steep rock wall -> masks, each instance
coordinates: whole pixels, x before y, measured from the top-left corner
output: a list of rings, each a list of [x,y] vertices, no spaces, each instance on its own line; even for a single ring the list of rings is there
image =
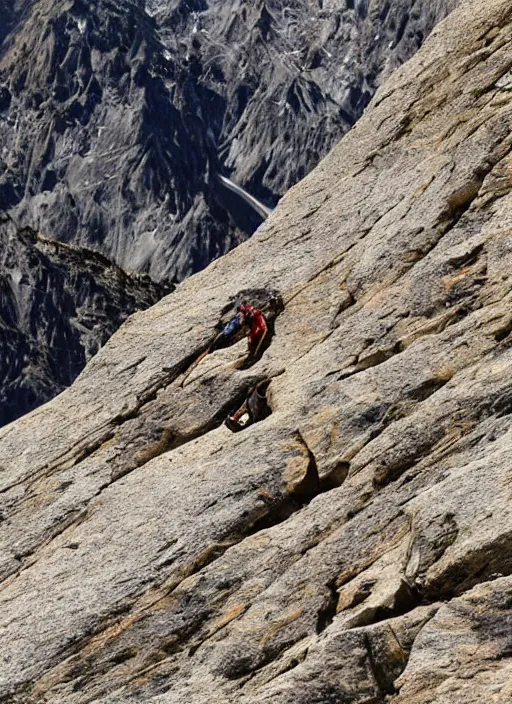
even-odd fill
[[[501,704],[510,698],[512,591],[511,535],[512,411],[511,283],[512,11],[509,0],[467,0],[435,30],[423,48],[380,89],[365,116],[313,173],[290,191],[259,233],[149,310],[131,317],[89,364],[70,390],[0,433],[1,498],[0,695],[5,702],[208,704],[322,704],[341,701],[404,704]],[[286,306],[276,319],[273,341],[259,362],[246,370],[232,366],[244,354],[244,342],[212,354],[180,385],[185,371],[211,339],[214,324],[229,315],[239,297],[262,297],[265,291],[280,291]],[[235,435],[221,423],[255,382],[269,378],[270,417]]]

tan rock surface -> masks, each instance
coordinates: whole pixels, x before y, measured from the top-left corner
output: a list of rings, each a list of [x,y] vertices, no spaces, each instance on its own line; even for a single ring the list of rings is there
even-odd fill
[[[434,33],[414,59],[392,76],[356,127],[307,179],[293,189],[256,237],[187,282],[157,306],[128,320],[65,394],[0,432],[1,515],[0,536],[0,702],[124,703],[305,704],[392,702],[396,704],[506,702],[510,698],[512,593],[512,344],[512,133],[512,7],[509,0],[466,0]],[[232,366],[243,352],[243,343],[209,356],[180,388],[180,375],[209,341],[213,328],[246,289],[272,289],[281,292],[286,306],[275,322],[275,338],[259,363],[243,371]],[[272,376],[268,397],[273,415],[235,435],[220,423],[256,381]]]

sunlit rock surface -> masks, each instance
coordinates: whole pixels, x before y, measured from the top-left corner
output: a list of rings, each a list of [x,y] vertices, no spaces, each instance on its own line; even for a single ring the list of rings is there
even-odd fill
[[[1,523],[0,528],[0,696],[10,704],[136,704],[320,704],[344,702],[363,704],[502,704],[511,698],[512,540],[512,275],[511,78],[512,10],[509,0],[466,0],[438,27],[415,57],[386,82],[359,123],[305,180],[291,190],[255,237],[184,283],[157,305],[130,318],[91,361],[74,385],[54,400],[0,432]],[[245,352],[244,342],[209,355],[181,385],[185,372],[247,289],[281,292],[286,307],[276,318],[273,341],[259,362],[243,370],[233,365]],[[269,379],[270,416],[235,435],[221,423],[258,379]]]

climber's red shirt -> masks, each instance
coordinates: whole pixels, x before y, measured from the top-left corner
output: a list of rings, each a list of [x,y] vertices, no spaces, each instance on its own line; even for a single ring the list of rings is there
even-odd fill
[[[251,318],[250,322],[249,337],[249,341],[250,345],[257,345],[260,341],[267,331],[267,324],[265,319],[262,313],[258,309],[254,309]]]

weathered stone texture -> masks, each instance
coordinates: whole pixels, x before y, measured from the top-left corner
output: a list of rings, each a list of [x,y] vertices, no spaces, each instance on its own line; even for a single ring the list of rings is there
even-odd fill
[[[0,432],[1,497],[0,690],[3,701],[19,703],[186,704],[323,704],[344,702],[414,704],[502,704],[511,696],[512,534],[511,484],[512,468],[512,278],[512,131],[512,9],[509,0],[467,0],[435,30],[419,53],[386,82],[359,123],[305,180],[292,189],[255,237],[186,282],[150,310],[131,316],[63,395]],[[215,352],[198,366],[181,389],[180,379],[240,292],[248,288],[280,290],[286,307],[276,319],[274,340],[259,362],[248,369],[235,368],[245,343]],[[221,422],[256,381],[269,377],[270,417],[234,435]]]

